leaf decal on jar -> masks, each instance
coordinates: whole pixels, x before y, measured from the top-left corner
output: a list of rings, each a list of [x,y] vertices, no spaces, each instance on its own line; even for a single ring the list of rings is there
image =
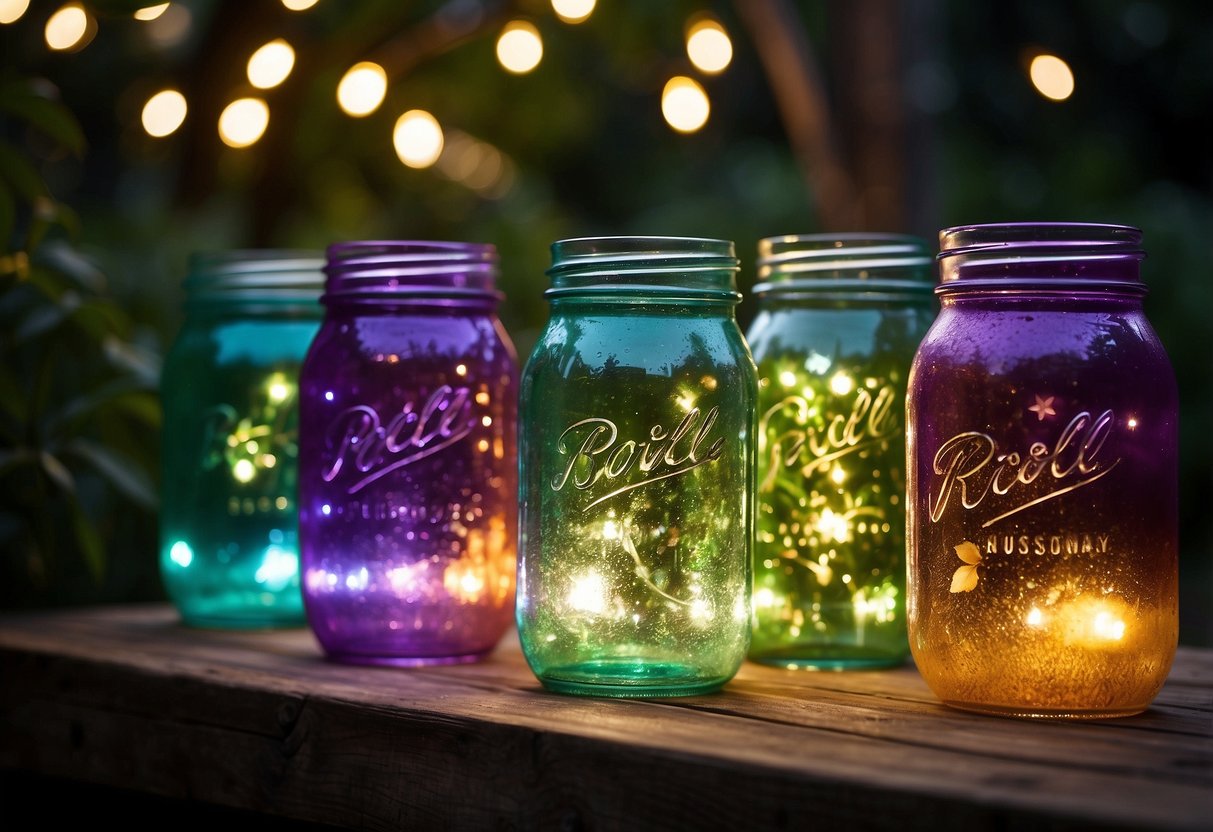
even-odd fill
[[[955,572],[953,576],[950,589],[950,593],[968,592],[974,589],[978,583],[979,575],[977,570],[982,560],[980,552],[975,544],[969,541],[965,541],[954,547],[954,551],[963,563]]]

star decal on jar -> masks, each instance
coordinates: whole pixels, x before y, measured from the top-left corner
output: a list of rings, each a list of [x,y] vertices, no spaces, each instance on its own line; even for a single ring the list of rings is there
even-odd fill
[[[1054,396],[1044,397],[1037,395],[1035,397],[1035,403],[1027,408],[1030,412],[1034,412],[1038,416],[1038,421],[1043,421],[1047,416],[1056,416],[1056,411],[1052,406],[1055,398]]]

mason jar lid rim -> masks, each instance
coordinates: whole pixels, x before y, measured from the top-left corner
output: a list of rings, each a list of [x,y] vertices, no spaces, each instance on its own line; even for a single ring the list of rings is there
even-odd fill
[[[1077,249],[1116,250],[1123,255],[1144,255],[1141,249],[1142,233],[1139,228],[1122,224],[1058,222],[1024,222],[1020,223],[993,223],[956,226],[943,229],[939,232],[940,251],[937,256],[939,260],[960,255],[1016,250],[1024,253],[1060,251],[1079,256]]]
[[[587,273],[585,269],[592,269],[594,273],[610,273],[612,264],[615,271],[635,273],[671,269],[672,264],[683,263],[693,266],[697,271],[718,270],[739,270],[740,262],[736,256],[734,243],[730,240],[698,237],[631,236],[610,237],[581,237],[559,240],[552,244],[552,266],[546,271],[549,276],[562,275],[569,272]]]
[[[774,294],[850,293],[855,294],[887,293],[929,295],[936,287],[935,281],[930,278],[926,279],[855,276],[857,275],[833,276],[823,271],[810,278],[793,278],[777,280],[768,280],[754,284],[751,289],[753,295]]]
[[[296,286],[302,288],[322,285],[324,278],[323,269],[325,260],[319,251],[293,250],[250,249],[191,253],[189,260],[189,269],[186,279],[187,288],[203,291],[213,289],[218,291],[268,289]]]
[[[373,255],[414,254],[449,255],[496,254],[496,247],[491,243],[442,240],[353,240],[333,243],[326,247],[326,254],[330,259],[343,258],[363,252]]]
[[[829,251],[830,259],[816,256],[805,257],[796,252],[785,256],[776,255],[758,260],[760,274],[780,274],[810,272],[858,272],[863,271],[921,267],[925,268],[933,265],[934,258],[926,254],[898,257],[869,257],[865,255],[886,253],[878,250],[864,249],[864,257],[852,259],[837,256],[837,252]],[[927,274],[926,279],[930,280],[931,276]]]

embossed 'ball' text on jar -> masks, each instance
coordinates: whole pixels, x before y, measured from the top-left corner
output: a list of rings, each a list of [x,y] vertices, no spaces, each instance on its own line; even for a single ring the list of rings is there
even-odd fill
[[[160,572],[165,589],[186,624],[222,628],[252,628],[304,625],[298,566],[297,513],[297,387],[299,368],[323,317],[319,299],[323,281],[321,252],[274,250],[248,250],[194,254],[186,284],[185,321],[165,360],[160,386],[164,418],[161,459]]]
[[[626,697],[691,695],[717,689],[734,675],[747,652],[754,475],[755,368],[735,319],[737,262],[732,243],[708,238],[574,238],[553,244],[549,320],[523,372],[520,430],[521,510],[517,620],[523,653],[544,686],[565,693]]]
[[[1141,231],[1118,225],[1049,223],[964,226],[941,231],[941,313],[920,347],[911,374],[908,405],[910,644],[919,670],[937,696],[956,707],[1008,716],[1095,718],[1132,714],[1147,708],[1165,681],[1177,645],[1177,398],[1175,378],[1163,347],[1143,313]]]
[[[759,244],[757,314],[746,336],[759,368],[757,534],[754,555],[753,630],[749,657],[758,662],[791,668],[846,669],[890,667],[903,664],[909,655],[905,619],[905,390],[912,357],[935,315],[933,260],[924,241],[911,235],[869,234],[795,235],[763,239]]]
[[[516,418],[517,364],[513,348],[495,312],[502,295],[496,290],[497,254],[491,245],[449,242],[346,242],[329,247],[324,322],[304,362],[300,384],[300,529],[304,600],[309,624],[329,658],[350,663],[408,665],[470,662],[491,651],[510,624],[514,599],[517,498]]]

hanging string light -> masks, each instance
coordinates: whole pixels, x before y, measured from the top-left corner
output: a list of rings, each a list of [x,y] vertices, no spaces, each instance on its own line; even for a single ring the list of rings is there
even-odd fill
[[[730,64],[733,54],[732,43],[725,29],[717,20],[710,18],[702,18],[693,23],[687,32],[686,47],[688,57],[697,69],[708,74],[715,74],[723,71]]]
[[[393,133],[393,142],[397,155],[404,164],[413,168],[425,168],[434,164],[441,154],[444,142],[443,131],[436,118],[425,110],[410,110],[402,115],[397,121]]]
[[[573,24],[582,23],[590,17],[596,5],[596,0],[551,0],[552,8],[559,19],[566,23]]]
[[[141,116],[142,125],[149,135],[156,138],[168,136],[177,130],[183,124],[188,109],[185,97],[176,89],[165,89],[151,96],[145,104]]]
[[[302,11],[307,10],[315,6],[318,0],[281,0],[283,6],[290,11]]]
[[[71,2],[58,9],[47,21],[45,28],[45,40],[49,48],[55,51],[78,51],[88,45],[96,33],[96,22],[80,3]]]
[[[710,104],[705,89],[694,79],[684,76],[675,76],[668,81],[663,91],[661,107],[663,115],[668,124],[675,130],[682,133],[692,133],[702,128],[709,118]]]
[[[145,22],[154,20],[160,17],[169,8],[170,3],[167,2],[140,8],[133,13],[134,19]]]
[[[1030,80],[1039,93],[1050,100],[1061,101],[1068,99],[1073,93],[1075,85],[1073,73],[1067,63],[1059,57],[1048,54],[1039,54],[1032,59],[1029,69]]]
[[[496,55],[501,65],[508,71],[515,74],[525,74],[535,69],[540,63],[543,53],[543,43],[538,29],[528,21],[514,20],[505,26],[498,38],[496,46]]]
[[[345,74],[337,87],[337,99],[340,107],[346,114],[356,117],[362,117],[373,113],[383,102],[387,89],[387,75],[382,66],[372,62],[366,61],[355,64]]]
[[[229,104],[220,115],[218,126],[219,133],[223,142],[232,148],[242,148],[254,144],[261,138],[268,126],[269,116],[269,109],[267,104],[259,98],[241,98]]]
[[[268,89],[278,86],[288,77],[293,68],[295,60],[295,52],[288,42],[280,38],[269,42],[257,49],[249,59],[247,67],[247,75],[251,84],[260,89]]]
[[[21,18],[28,9],[29,5],[29,0],[0,0],[0,24],[10,24],[15,22]]]

